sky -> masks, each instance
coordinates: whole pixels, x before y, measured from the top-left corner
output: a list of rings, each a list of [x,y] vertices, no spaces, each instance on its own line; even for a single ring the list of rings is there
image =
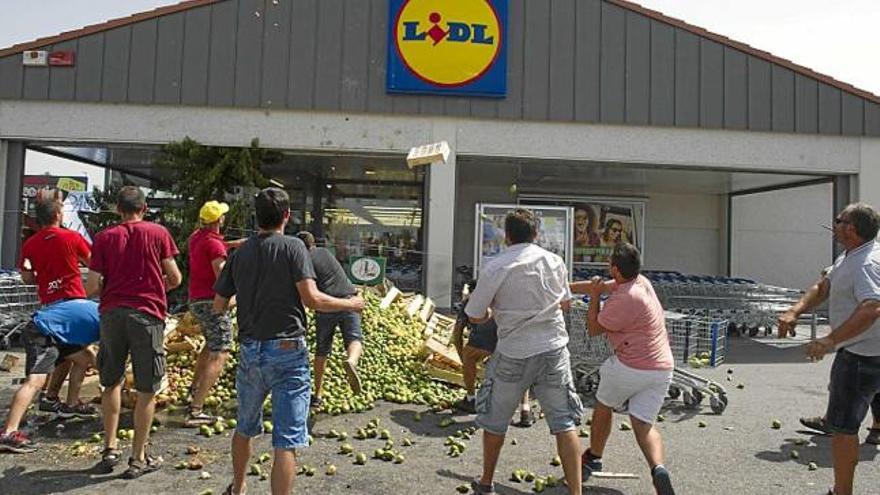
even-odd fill
[[[826,0],[637,0],[636,3],[779,56],[875,94],[880,94],[880,0],[839,0],[833,3]],[[0,16],[0,48],[73,29],[179,2],[175,0],[43,0],[26,2],[18,0],[0,0],[0,6],[15,5],[15,14]],[[74,173],[83,167],[77,164],[72,170],[63,173]],[[29,164],[28,173],[43,173],[42,169],[34,172]]]

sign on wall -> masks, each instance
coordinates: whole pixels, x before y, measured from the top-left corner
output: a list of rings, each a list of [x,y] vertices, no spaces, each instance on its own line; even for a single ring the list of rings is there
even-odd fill
[[[382,257],[356,256],[349,257],[348,271],[349,277],[353,283],[361,285],[377,285],[383,283],[385,278],[386,262],[386,258]]]
[[[387,91],[393,93],[414,93],[448,95],[502,97],[506,95],[507,60],[506,45],[507,0],[445,0],[441,3],[434,0],[389,0],[389,46],[387,76]]]
[[[504,250],[506,246],[506,239],[504,227],[504,220],[508,213],[518,208],[526,208],[532,211],[539,220],[539,232],[535,243],[545,249],[558,255],[565,261],[570,273],[571,263],[571,209],[567,207],[521,205],[509,204],[487,204],[477,203],[476,208],[476,230],[475,273],[479,273],[480,269],[488,262]]]
[[[624,200],[604,200],[586,201],[572,204],[573,210],[573,263],[578,264],[602,264],[607,263],[615,245],[621,242],[628,242],[642,249],[641,233],[643,226],[644,204]]]

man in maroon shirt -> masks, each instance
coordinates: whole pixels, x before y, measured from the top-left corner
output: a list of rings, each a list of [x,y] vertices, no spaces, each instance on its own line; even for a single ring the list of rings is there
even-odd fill
[[[100,232],[95,237],[86,288],[89,295],[100,295],[100,346],[98,363],[101,385],[105,387],[102,397],[102,405],[105,434],[105,448],[102,454],[102,466],[110,472],[119,463],[121,454],[117,447],[117,433],[126,361],[130,352],[137,398],[134,414],[135,433],[127,470],[122,477],[129,479],[157,470],[163,459],[146,454],[145,448],[152,423],[155,405],[154,396],[161,387],[165,372],[164,331],[167,306],[166,291],[176,288],[181,282],[181,274],[173,257],[179,253],[172,237],[163,226],[142,220],[147,208],[144,194],[138,187],[126,186],[121,189],[117,198],[117,211],[122,219],[121,223]]]
[[[187,411],[184,425],[189,428],[216,422],[217,418],[203,411],[205,399],[222,371],[231,351],[233,336],[233,327],[231,318],[228,312],[217,314],[212,309],[215,293],[212,287],[226,262],[227,248],[241,245],[241,240],[226,244],[220,231],[229,208],[228,204],[215,201],[208,201],[200,208],[199,217],[201,227],[191,235],[188,242],[189,252],[189,291],[190,311],[199,321],[206,343],[199,356],[191,389],[192,401]]]
[[[85,294],[79,270],[79,263],[88,264],[90,257],[90,249],[87,242],[77,233],[61,228],[63,206],[57,192],[42,191],[36,202],[36,215],[42,229],[28,239],[23,245],[20,265],[22,280],[30,284],[36,283],[40,301],[44,306],[70,299],[83,299]],[[79,393],[86,372],[95,362],[95,353],[85,345],[68,345],[42,333],[32,321],[23,332],[22,337],[26,350],[26,380],[14,395],[7,420],[0,431],[0,451],[21,453],[35,451],[35,443],[24,433],[19,430],[20,423],[33,399],[46,383],[48,376],[60,365],[65,362],[73,363],[66,404],[51,403],[51,411],[62,417],[93,416],[96,412],[93,406],[79,402]],[[67,373],[68,367],[64,367],[63,376]]]

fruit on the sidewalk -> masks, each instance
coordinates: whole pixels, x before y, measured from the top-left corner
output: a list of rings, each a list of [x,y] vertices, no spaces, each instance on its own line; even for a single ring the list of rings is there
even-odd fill
[[[771,427],[774,429],[779,429],[782,427],[782,423],[780,420],[776,419],[773,419],[771,423]]]

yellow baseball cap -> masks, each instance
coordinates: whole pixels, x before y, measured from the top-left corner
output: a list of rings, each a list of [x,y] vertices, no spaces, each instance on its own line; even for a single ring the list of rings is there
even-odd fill
[[[213,223],[219,221],[221,217],[229,211],[229,206],[228,204],[216,201],[207,201],[201,208],[199,212],[199,219],[204,223]]]

